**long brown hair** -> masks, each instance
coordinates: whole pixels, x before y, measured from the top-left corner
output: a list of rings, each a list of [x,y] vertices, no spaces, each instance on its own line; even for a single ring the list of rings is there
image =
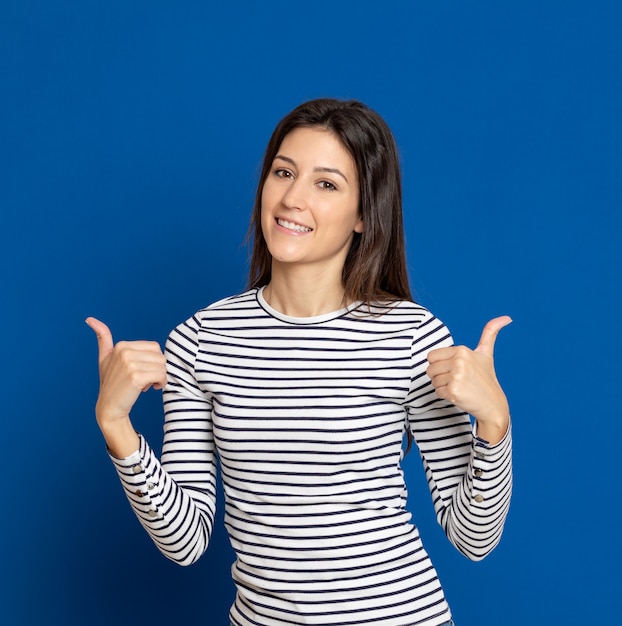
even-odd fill
[[[270,283],[272,258],[262,233],[261,222],[261,198],[264,184],[283,140],[288,133],[299,127],[318,127],[331,131],[350,153],[356,165],[359,182],[359,213],[364,225],[363,233],[355,233],[343,269],[344,300],[348,301],[385,302],[400,299],[412,300],[408,279],[405,255],[402,210],[401,177],[398,154],[394,138],[388,126],[381,116],[359,101],[322,98],[304,102],[282,119],[276,127],[266,148],[249,230],[249,237],[252,241],[249,278],[249,288],[260,287]]]

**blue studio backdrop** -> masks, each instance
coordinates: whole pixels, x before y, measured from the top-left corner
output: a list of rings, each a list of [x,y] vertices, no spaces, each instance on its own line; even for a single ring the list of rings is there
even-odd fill
[[[621,427],[619,400],[622,170],[622,6],[621,2],[404,0],[289,3],[271,1],[57,1],[1,0],[0,5],[0,244],[2,356],[1,395],[2,451],[0,535],[0,623],[4,625],[225,624],[234,592],[229,573],[233,557],[221,520],[206,555],[193,567],[181,568],[162,558],[132,515],[107,456],[93,414],[98,385],[96,341],[83,319],[92,314],[109,323],[116,339],[154,339],[163,344],[169,331],[203,306],[245,288],[247,268],[246,232],[263,150],[275,123],[299,102],[324,95],[363,100],[383,115],[395,133],[402,158],[409,269],[417,299],[448,324],[456,341],[474,347],[487,319],[509,313],[515,322],[499,334],[496,355],[498,373],[512,404],[515,445],[515,491],[502,544],[483,563],[470,563],[448,544],[437,525],[416,451],[406,459],[410,506],[441,577],[458,626],[592,625],[619,622],[621,543],[616,521],[620,487],[617,475]],[[134,413],[135,424],[159,451],[163,424],[160,393],[143,394]]]

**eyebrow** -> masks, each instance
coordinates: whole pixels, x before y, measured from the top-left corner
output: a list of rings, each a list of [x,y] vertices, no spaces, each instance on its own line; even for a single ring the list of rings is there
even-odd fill
[[[340,176],[348,183],[348,179],[340,170],[336,168],[322,167],[316,167],[312,170],[315,172],[323,172],[332,173],[336,174]],[[280,159],[289,163],[295,166],[296,164],[294,160],[289,157],[283,155],[277,154],[274,159]]]

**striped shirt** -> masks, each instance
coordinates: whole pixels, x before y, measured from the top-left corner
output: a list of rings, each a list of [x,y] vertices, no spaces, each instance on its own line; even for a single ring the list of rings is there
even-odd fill
[[[346,626],[438,626],[452,617],[439,581],[406,506],[407,494],[401,463],[405,429],[411,429],[422,459],[438,521],[455,547],[474,561],[484,557],[498,544],[511,499],[511,434],[492,447],[475,435],[468,415],[437,397],[426,373],[428,350],[453,344],[447,328],[425,308],[406,300],[388,305],[360,305],[314,318],[292,318],[273,310],[255,288],[202,309],[170,334],[166,347],[168,383],[164,391],[165,425],[161,460],[140,436],[140,450],[124,460],[113,459],[135,514],[164,555],[183,565],[194,563],[206,550],[214,524],[217,467],[220,463],[225,500],[225,524],[237,557],[231,571],[238,591],[229,616],[234,626],[288,626],[299,624]]]

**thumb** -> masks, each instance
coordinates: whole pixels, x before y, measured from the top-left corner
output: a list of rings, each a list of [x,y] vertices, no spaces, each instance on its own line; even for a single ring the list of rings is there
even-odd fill
[[[85,321],[90,328],[96,333],[99,352],[99,363],[101,364],[104,359],[112,350],[114,345],[111,331],[106,324],[93,317],[88,317]]]
[[[511,323],[512,319],[508,316],[500,316],[489,321],[485,326],[482,333],[477,347],[475,351],[492,357],[494,352],[494,347],[497,336],[500,330]]]

